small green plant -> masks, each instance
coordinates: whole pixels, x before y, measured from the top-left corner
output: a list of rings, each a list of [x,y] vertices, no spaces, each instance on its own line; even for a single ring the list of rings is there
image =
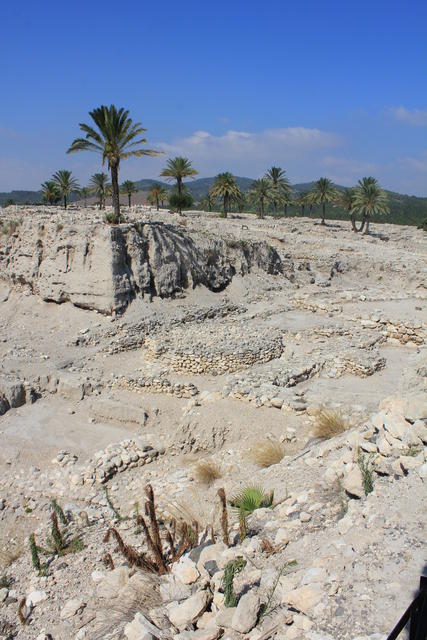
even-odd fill
[[[121,520],[122,522],[122,517],[120,513],[113,503],[109,495],[108,491],[106,487],[104,487],[104,492],[107,504],[113,513],[116,521],[120,522]]]
[[[362,476],[362,482],[365,494],[366,495],[372,492],[374,488],[373,471],[373,461],[372,456],[365,456],[362,452],[361,448],[359,446],[358,453],[357,462],[359,466]]]
[[[64,541],[59,527],[58,516],[56,512],[57,511],[53,511],[51,515],[52,526],[51,527],[51,537],[54,549],[57,555],[62,555],[64,548]]]
[[[340,479],[338,479],[337,482],[337,495],[338,501],[340,508],[340,518],[344,517],[348,510],[348,504],[349,500],[346,493],[344,487],[343,489],[342,483]]]
[[[266,603],[262,605],[262,606],[258,622],[259,624],[261,622],[262,618],[269,614],[273,610],[274,606],[274,595],[280,580],[286,569],[297,565],[297,560],[294,560],[285,562],[279,570],[275,580],[268,594]]]
[[[64,512],[61,506],[57,503],[55,499],[51,499],[51,507],[54,512],[58,515],[59,519],[62,524],[67,525],[68,522]]]
[[[56,231],[59,232],[63,230],[64,226],[62,223],[58,223],[56,226]]]
[[[421,448],[415,445],[412,445],[408,447],[408,448],[401,451],[401,455],[403,456],[414,457],[418,455],[421,451]]]
[[[239,543],[242,543],[245,538],[246,538],[247,534],[247,518],[243,509],[244,508],[240,508],[239,513]]]
[[[262,488],[257,486],[247,486],[239,493],[232,498],[229,502],[231,506],[237,509],[245,515],[246,517],[251,514],[257,509],[262,508],[268,508],[272,506],[274,498],[274,492],[272,491],[267,495]]]
[[[39,554],[35,539],[35,536],[33,532],[29,537],[29,543],[32,563],[34,568],[39,572],[40,572],[41,568],[41,566]]]
[[[5,574],[1,576],[0,577],[0,589],[4,588],[8,589],[13,582],[13,579],[9,576]]]
[[[117,224],[117,221],[114,213],[112,212],[106,212],[104,215],[104,221],[108,224]],[[118,221],[119,223],[123,223],[126,221],[124,216],[121,213]]]
[[[234,588],[233,584],[235,575],[241,571],[246,565],[246,561],[242,558],[237,558],[228,562],[224,569],[223,584],[224,593],[225,597],[224,601],[225,607],[229,608],[232,607],[236,607],[238,602],[238,598],[234,592]]]

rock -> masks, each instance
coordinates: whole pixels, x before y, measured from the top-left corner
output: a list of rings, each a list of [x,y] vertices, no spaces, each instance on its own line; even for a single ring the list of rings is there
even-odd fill
[[[305,523],[310,521],[312,519],[312,515],[304,511],[302,511],[299,516],[300,521]]]
[[[309,611],[313,609],[321,600],[324,594],[322,589],[316,585],[312,586],[307,585],[289,592],[285,596],[284,601],[292,606],[299,611],[307,615]]]
[[[216,626],[212,626],[202,629],[198,629],[195,631],[190,631],[189,636],[190,640],[217,640],[221,634],[221,629]]]
[[[81,599],[75,598],[76,599],[71,599],[67,601],[67,602],[62,609],[60,615],[61,619],[65,620],[70,618],[81,612],[81,610],[85,607],[85,603]]]
[[[363,486],[363,481],[361,472],[358,466],[354,466],[350,472],[343,477],[342,485],[345,490],[350,496],[360,498],[364,496],[365,494]]]
[[[8,592],[9,594],[8,588],[4,587],[0,589],[0,603],[3,603],[6,599],[8,596]]]
[[[288,544],[289,542],[289,532],[285,529],[282,528],[277,530],[275,538],[275,545],[278,546],[284,546]]]
[[[30,608],[31,608],[44,601],[47,600],[48,597],[45,591],[33,591],[27,596],[26,601],[26,606]]]
[[[259,595],[251,591],[240,597],[236,610],[233,615],[231,623],[231,627],[236,631],[243,634],[248,633],[255,625],[257,621],[260,604]]]
[[[133,620],[125,625],[124,630],[124,634],[128,640],[155,640],[155,638],[147,629],[145,624],[145,620],[141,613],[137,612]]]
[[[306,572],[301,580],[301,585],[309,585],[312,583],[321,582],[325,582],[327,579],[327,573],[325,569],[321,567],[313,567]]]
[[[387,415],[384,420],[384,429],[389,433],[395,438],[399,440],[403,439],[408,429],[409,425],[404,419],[394,415],[390,416]]]
[[[188,288],[193,289],[198,285],[203,285],[214,291],[222,290],[231,282],[235,274],[245,275],[255,266],[271,274],[283,273],[284,266],[276,249],[264,241],[252,241],[230,247],[221,239],[203,235],[191,236],[185,230],[158,222],[139,224],[124,224],[117,226],[73,223],[72,233],[68,222],[63,234],[58,235],[53,224],[34,223],[30,216],[24,216],[20,231],[10,244],[7,259],[0,262],[0,278],[28,284],[43,300],[59,303],[68,301],[81,308],[92,309],[109,314],[125,309],[134,299],[153,294],[166,299]]]
[[[187,557],[182,559],[178,562],[173,565],[172,573],[178,577],[183,584],[192,584],[200,577],[200,573],[196,567],[195,563],[191,559]]]
[[[224,608],[220,609],[216,616],[215,620],[215,624],[220,627],[227,628],[231,628],[234,615],[238,607],[230,607],[228,608]]]
[[[423,463],[425,464],[421,465],[418,471],[419,475],[421,479],[426,479],[427,477],[427,463]]]
[[[2,497],[0,500],[0,511],[3,511],[5,508],[5,501]]]
[[[61,373],[61,375],[58,386],[58,393],[65,399],[75,402],[82,400],[85,394],[85,385],[81,381],[78,376],[70,374]]]
[[[223,555],[227,550],[226,545],[222,542],[217,542],[217,543],[208,545],[201,550],[199,558],[197,562],[197,567],[199,570],[203,570],[207,562],[214,561],[216,562],[218,568],[223,569],[226,563]],[[190,553],[190,558],[193,558],[193,552]],[[192,551],[198,551],[196,549]]]
[[[92,404],[91,413],[94,418],[99,421],[104,421],[123,422],[144,426],[147,420],[148,414],[144,409],[127,403],[119,402],[107,398],[98,399]]]
[[[98,584],[97,591],[97,595],[101,597],[108,598],[114,597],[121,588],[126,585],[129,579],[129,568],[123,566],[119,566],[106,574],[104,579]]]
[[[404,415],[405,419],[411,422],[414,422],[418,420],[422,420],[427,421],[427,399],[420,397],[411,397],[407,398],[404,404]]]
[[[171,623],[180,630],[186,629],[187,625],[195,623],[198,618],[204,613],[211,599],[210,594],[206,591],[198,591],[189,598],[181,603],[172,603],[166,607],[168,611],[168,616]]]

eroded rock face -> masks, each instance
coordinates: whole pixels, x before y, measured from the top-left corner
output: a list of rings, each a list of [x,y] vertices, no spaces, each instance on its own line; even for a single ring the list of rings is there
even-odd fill
[[[283,273],[283,264],[276,250],[264,242],[249,242],[228,244],[220,239],[200,234],[189,235],[186,231],[160,222],[125,224],[116,227],[99,224],[67,224],[60,229],[51,221],[36,222],[26,219],[20,228],[19,233],[11,237],[0,255],[0,277],[13,283],[27,284],[45,300],[60,303],[68,301],[79,307],[98,310],[104,314],[122,310],[137,296],[171,297],[183,290],[202,284],[212,291],[221,291],[229,284],[235,274],[246,275],[254,266],[271,274]]]

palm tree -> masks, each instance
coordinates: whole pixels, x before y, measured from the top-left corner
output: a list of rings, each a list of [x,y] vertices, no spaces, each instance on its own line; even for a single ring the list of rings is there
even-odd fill
[[[81,187],[79,191],[79,195],[83,198],[84,204],[85,207],[87,203],[87,199],[90,194],[91,191],[89,187]]]
[[[338,193],[337,189],[333,185],[332,181],[327,178],[320,178],[314,185],[314,192],[316,195],[316,204],[322,204],[322,217],[321,224],[324,225],[325,223],[325,211],[326,203],[335,201],[337,199]]]
[[[272,192],[272,200],[275,216],[277,213],[277,206],[285,193],[290,193],[291,189],[291,185],[286,175],[286,171],[279,167],[273,166],[266,172],[264,177],[271,182]]]
[[[347,210],[350,216],[350,218],[352,229],[355,233],[357,231],[355,217],[355,213],[353,209],[354,189],[350,188],[347,188],[339,192],[338,196],[335,202],[335,206],[341,207]]]
[[[179,156],[167,160],[166,166],[162,171],[160,175],[168,180],[176,180],[178,200],[183,197],[183,180],[188,177],[192,177],[198,175],[198,171],[192,167],[192,162],[187,158]],[[180,204],[178,208],[179,213],[182,213]]]
[[[41,185],[43,200],[51,205],[58,203],[61,198],[61,193],[58,187],[56,182],[52,180],[48,180]]]
[[[91,176],[90,181],[90,186],[91,190],[96,194],[99,200],[99,209],[105,209],[105,199],[108,192],[108,187],[110,186],[108,182],[108,176],[105,172],[101,172],[95,174]]]
[[[205,197],[204,197],[199,201],[199,205],[202,209],[204,211],[207,209],[210,213],[212,209],[212,196],[209,190],[207,194]]]
[[[159,209],[160,202],[163,208],[163,202],[167,197],[168,194],[166,189],[163,185],[159,184],[154,184],[148,197],[151,202],[156,205],[157,212]]]
[[[72,176],[72,172],[68,170],[64,170],[60,170],[53,174],[52,179],[56,184],[58,188],[63,199],[64,208],[67,209],[68,200],[71,193],[79,190],[78,180]]]
[[[128,180],[123,183],[120,190],[128,196],[128,203],[129,209],[131,206],[131,195],[138,192],[138,188],[136,187],[135,183],[129,180]]]
[[[211,187],[210,194],[212,198],[222,198],[223,202],[223,214],[226,218],[230,207],[231,199],[238,199],[241,197],[241,193],[234,176],[229,172],[224,172],[217,175],[214,182]]]
[[[264,209],[266,201],[273,197],[272,194],[272,184],[270,180],[266,178],[262,178],[252,182],[249,193],[249,197],[251,201],[255,203],[259,208],[259,217],[264,218]]]
[[[371,215],[386,214],[390,213],[387,201],[387,195],[374,178],[364,178],[358,181],[358,186],[354,189],[353,208],[354,213],[363,213],[362,227],[358,230],[361,231],[366,223],[364,234],[369,234],[369,223]]]
[[[146,131],[140,123],[134,123],[129,116],[129,112],[123,108],[117,109],[113,104],[108,107],[103,105],[88,113],[98,129],[83,123],[79,124],[80,129],[86,134],[85,138],[76,138],[66,153],[71,153],[79,151],[94,151],[102,154],[102,163],[107,162],[111,173],[112,195],[114,211],[113,223],[119,224],[120,219],[120,207],[118,174],[121,161],[133,156],[140,157],[146,155],[153,156],[162,153],[154,150],[145,149],[146,139],[140,136]]]
[[[301,207],[301,214],[303,217],[305,212],[305,208],[310,202],[309,193],[307,192],[301,192],[295,200],[296,205]]]

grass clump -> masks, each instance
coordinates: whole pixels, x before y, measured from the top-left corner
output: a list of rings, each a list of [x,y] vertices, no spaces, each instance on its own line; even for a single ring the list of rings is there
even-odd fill
[[[359,446],[358,453],[357,462],[361,472],[362,476],[362,482],[365,494],[366,495],[372,492],[374,488],[373,469],[373,463],[372,456],[368,456],[363,454],[361,449]]]
[[[272,491],[267,495],[262,488],[257,486],[246,486],[241,492],[237,494],[229,501],[230,505],[239,511],[239,514],[243,513],[246,517],[253,513],[256,509],[263,508],[268,508],[272,506],[274,498],[274,492]]]
[[[228,562],[224,569],[223,584],[224,593],[225,597],[224,602],[226,608],[236,607],[238,603],[238,598],[234,592],[234,588],[233,584],[235,575],[241,571],[246,565],[246,561],[242,558],[237,558]]]
[[[254,449],[251,454],[251,460],[261,468],[266,468],[280,462],[284,456],[284,449],[280,442],[270,439],[261,441],[256,444]]]
[[[212,461],[206,460],[199,460],[195,466],[194,471],[196,479],[202,484],[209,486],[218,479],[221,478],[222,475],[220,467]]]
[[[9,236],[14,234],[20,225],[21,225],[22,221],[21,219],[12,219],[7,222],[1,221],[0,222],[0,234],[2,235]]]
[[[325,439],[331,438],[340,434],[349,428],[350,426],[340,411],[338,411],[331,409],[327,409],[323,407],[317,412],[315,425],[313,435],[318,438]]]
[[[106,212],[104,215],[104,222],[108,224],[117,224],[116,219],[114,212]],[[119,224],[126,222],[125,218],[121,213],[120,215]]]

